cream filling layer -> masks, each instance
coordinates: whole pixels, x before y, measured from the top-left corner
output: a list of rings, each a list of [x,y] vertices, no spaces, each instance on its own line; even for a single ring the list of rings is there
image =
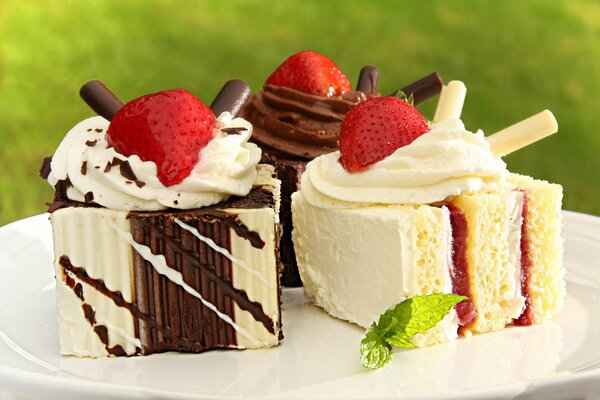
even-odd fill
[[[510,313],[515,319],[521,315],[525,308],[525,299],[521,293],[522,278],[521,267],[521,246],[522,234],[524,195],[522,192],[517,192],[516,200],[513,207],[510,211],[510,224],[507,237],[508,243],[508,263],[514,270],[514,274],[515,284],[513,292],[508,292],[507,295]]]

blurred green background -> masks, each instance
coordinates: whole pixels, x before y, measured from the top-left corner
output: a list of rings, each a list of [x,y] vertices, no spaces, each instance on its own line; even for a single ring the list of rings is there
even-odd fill
[[[565,192],[564,208],[600,215],[600,131],[600,4],[597,0],[480,2],[451,0],[422,2],[400,1],[354,1],[291,0],[275,2],[245,0],[227,1],[200,1],[90,0],[86,1],[0,0],[0,225],[45,210],[44,202],[52,199],[51,187],[36,176],[43,156],[51,155],[66,132],[77,122],[93,114],[77,95],[81,84],[96,77],[103,80],[121,99],[128,100],[146,93],[182,86],[209,104],[224,81],[234,77],[246,80],[257,91],[270,73],[289,55],[308,48],[330,56],[355,84],[360,68],[366,64],[377,65],[381,72],[380,90],[387,93],[435,70],[446,80],[461,79],[469,88],[463,116],[467,129],[482,129],[489,134],[546,108],[553,110],[560,124],[560,133],[506,158],[511,170],[564,184]],[[435,100],[421,108],[431,118]]]

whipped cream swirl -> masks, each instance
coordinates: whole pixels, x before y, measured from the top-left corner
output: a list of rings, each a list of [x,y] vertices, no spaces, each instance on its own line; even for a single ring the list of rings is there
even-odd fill
[[[109,121],[99,116],[84,120],[69,131],[52,157],[48,182],[54,186],[60,181],[68,178],[71,184],[67,190],[67,197],[72,201],[84,202],[87,193],[92,193],[94,203],[116,210],[156,211],[168,208],[189,209],[207,206],[221,202],[233,195],[244,196],[251,190],[257,174],[256,168],[261,156],[261,151],[256,145],[247,142],[252,133],[252,125],[242,118],[232,118],[231,113],[225,112],[218,117],[214,129],[215,137],[200,152],[199,160],[189,176],[179,183],[168,187],[163,185],[157,177],[157,165],[150,161],[143,161],[136,155],[126,157],[108,145],[106,137]],[[135,181],[121,173],[119,166],[105,167],[115,159],[128,162],[135,177]],[[224,128],[245,128],[237,134],[226,134],[220,130]]]
[[[467,131],[460,120],[446,120],[434,125],[430,131],[422,135],[409,145],[398,149],[385,159],[374,164],[367,170],[355,173],[349,173],[339,164],[340,151],[321,156],[308,163],[301,182],[301,191],[308,202],[314,206],[325,208],[351,208],[374,204],[430,204],[442,201],[450,196],[493,188],[503,181],[507,173],[506,165],[500,158],[493,156],[481,130],[475,133]]]

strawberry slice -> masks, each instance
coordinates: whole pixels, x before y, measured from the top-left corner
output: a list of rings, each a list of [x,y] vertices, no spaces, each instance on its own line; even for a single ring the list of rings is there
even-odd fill
[[[391,154],[396,150],[413,142],[416,138],[429,131],[429,127],[423,115],[413,106],[397,97],[391,96],[371,98],[353,107],[342,122],[339,139],[339,145],[341,156],[339,161],[348,172],[357,172],[365,169],[374,163],[383,159]]]
[[[181,89],[176,89],[143,96],[128,103],[120,109],[112,120],[107,133],[108,143],[118,152],[126,156],[138,155],[143,161],[153,161],[157,166],[157,174],[160,181],[166,186],[177,184],[187,177],[198,162],[200,150],[206,146],[213,137],[213,128],[216,119],[212,111],[188,91]]]
[[[313,51],[303,51],[293,55],[284,61],[267,79],[266,83],[291,88],[306,93],[321,96],[339,96],[351,89],[350,83],[347,77],[337,66],[332,60],[320,54]]]

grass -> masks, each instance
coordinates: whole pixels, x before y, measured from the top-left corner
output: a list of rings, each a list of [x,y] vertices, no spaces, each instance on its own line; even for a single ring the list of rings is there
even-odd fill
[[[92,113],[76,94],[82,82],[100,77],[124,100],[163,89],[185,87],[209,104],[224,81],[234,77],[245,79],[256,91],[281,60],[302,49],[312,49],[330,56],[355,82],[360,68],[366,64],[378,65],[382,73],[380,87],[386,93],[437,69],[445,79],[465,80],[469,91],[463,115],[467,127],[491,133],[548,107],[556,114],[561,133],[506,158],[511,170],[558,182],[565,187],[565,208],[600,215],[600,135],[596,131],[600,124],[600,4],[594,0],[474,2],[454,0],[422,2],[398,1],[299,1],[271,2],[252,0],[167,1],[69,0],[49,2],[40,0],[0,1],[0,225],[44,210],[44,201],[51,199],[51,188],[36,175],[42,158],[52,153],[68,129]],[[431,116],[435,104],[426,104],[422,110]]]

